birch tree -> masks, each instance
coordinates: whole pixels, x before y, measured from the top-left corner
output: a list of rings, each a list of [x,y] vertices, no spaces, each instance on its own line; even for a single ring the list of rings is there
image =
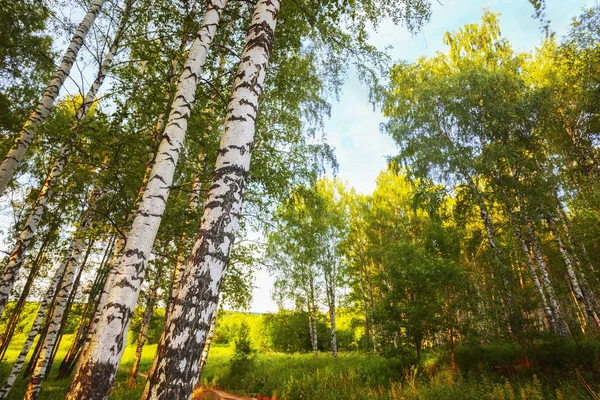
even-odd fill
[[[107,397],[114,381],[118,365],[124,349],[127,331],[144,276],[147,261],[164,212],[177,161],[182,148],[190,112],[195,96],[197,83],[212,40],[216,32],[221,13],[227,2],[221,0],[211,1],[206,11],[202,24],[190,49],[182,72],[166,126],[148,182],[132,223],[122,255],[119,260],[116,275],[98,326],[84,360],[77,371],[66,398],[73,399],[84,397],[92,399],[102,399]]]
[[[272,42],[280,4],[277,0],[260,0],[256,5],[230,99],[214,173],[212,186],[207,198],[202,222],[179,289],[173,301],[173,305],[166,320],[163,339],[159,344],[157,365],[149,377],[146,398],[154,399],[166,396],[174,398],[189,398],[197,379],[201,353],[205,343],[211,320],[216,308],[223,278],[239,222],[244,188],[249,170],[259,98],[262,91],[272,46]]]
[[[60,268],[65,270],[65,274],[55,301],[54,307],[49,315],[49,319],[48,330],[45,335],[40,354],[37,359],[30,384],[28,386],[25,398],[30,399],[38,399],[43,380],[48,371],[47,369],[54,351],[60,328],[63,323],[63,319],[68,300],[74,287],[75,278],[78,274],[80,267],[80,258],[84,248],[86,231],[89,230],[94,213],[94,206],[100,194],[96,189],[92,191],[88,204],[88,208],[82,217],[78,228],[73,237],[68,254]]]
[[[5,267],[0,285],[0,316],[3,311],[15,280],[19,273],[27,250],[36,233],[39,224],[52,196],[54,186],[58,181],[73,150],[73,144],[68,140],[62,145],[58,156],[46,178],[33,205],[23,230],[19,236]],[[86,116],[95,102],[97,94],[109,71],[112,60],[118,48],[126,27],[129,10],[133,0],[128,0],[126,8],[112,42],[95,79],[76,112],[75,119],[71,128],[72,137],[76,137],[79,129]],[[86,18],[94,16],[99,12],[99,5],[97,10],[90,14]],[[93,23],[93,19],[89,21],[89,24]]]
[[[53,106],[64,83],[67,78],[81,48],[84,44],[87,35],[106,0],[94,0],[76,31],[63,57],[60,65],[42,95],[40,101],[23,126],[15,143],[6,156],[0,165],[0,197],[4,192],[6,187],[14,175],[19,164],[23,158],[25,153],[32,142],[34,138],[36,130],[45,120]]]
[[[44,317],[48,311],[48,306],[52,301],[55,296],[60,283],[63,279],[65,272],[66,265],[64,262],[60,268],[56,271],[46,292],[24,344],[14,364],[10,374],[6,382],[0,391],[0,398],[3,399],[7,397],[19,374],[25,362],[26,358],[42,324]]]

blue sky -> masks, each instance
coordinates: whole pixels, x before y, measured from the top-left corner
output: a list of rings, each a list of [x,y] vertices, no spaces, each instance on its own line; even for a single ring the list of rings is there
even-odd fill
[[[372,33],[371,42],[381,49],[391,45],[389,52],[393,61],[401,60],[412,61],[424,55],[434,55],[436,51],[446,51],[442,40],[445,32],[458,30],[463,24],[479,22],[484,9],[488,8],[493,12],[501,13],[500,19],[502,35],[509,40],[516,51],[529,51],[541,44],[544,35],[540,28],[540,22],[532,17],[534,10],[528,0],[499,0],[491,1],[468,0],[432,0],[432,18],[419,34],[412,37],[404,27],[394,25],[389,21],[383,21],[377,32]],[[368,89],[362,85],[355,76],[349,75],[341,94],[339,101],[333,104],[331,118],[326,122],[325,129],[329,141],[335,148],[339,166],[338,176],[350,186],[365,194],[373,191],[378,172],[386,167],[385,157],[396,153],[396,145],[390,138],[379,131],[379,125],[386,120],[379,110],[374,110],[368,99]],[[566,0],[546,0],[546,18],[551,21],[550,28],[560,37],[566,33],[573,18],[581,13],[581,8],[596,5],[598,1]],[[271,300],[272,278],[264,271],[259,271],[256,276],[254,295],[250,311],[257,312],[277,311],[277,305]]]

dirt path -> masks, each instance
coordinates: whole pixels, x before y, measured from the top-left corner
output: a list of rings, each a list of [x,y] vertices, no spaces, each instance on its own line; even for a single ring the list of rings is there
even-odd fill
[[[233,394],[228,393],[214,389],[210,390],[209,388],[204,390],[198,391],[193,394],[192,400],[256,400],[250,397],[244,396],[240,396]]]

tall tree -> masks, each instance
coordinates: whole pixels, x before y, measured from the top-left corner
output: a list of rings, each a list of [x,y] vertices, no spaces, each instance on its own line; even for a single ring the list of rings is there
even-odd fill
[[[190,110],[195,98],[196,86],[210,46],[216,32],[221,13],[226,4],[224,0],[210,1],[199,31],[190,49],[182,72],[166,126],[148,182],[128,235],[108,299],[85,359],[79,367],[66,398],[73,399],[84,397],[92,399],[103,399],[107,397],[114,381],[119,363],[125,346],[126,333],[144,276],[147,261],[164,212],[177,162],[185,137]]]
[[[95,0],[91,5],[71,40],[59,66],[47,87],[44,91],[38,104],[23,127],[16,142],[5,157],[0,167],[0,197],[4,192],[6,187],[14,175],[18,166],[31,143],[35,135],[36,130],[44,121],[48,115],[56,100],[60,90],[66,80],[89,31],[106,0]]]
[[[158,358],[156,367],[149,378],[145,398],[157,399],[167,396],[175,398],[189,398],[197,379],[201,353],[205,343],[211,320],[216,308],[225,271],[238,227],[244,190],[250,165],[259,98],[263,88],[280,4],[278,0],[259,0],[254,12],[230,99],[211,187],[206,202],[202,222],[179,289],[175,296],[165,324],[165,334],[157,350]]]

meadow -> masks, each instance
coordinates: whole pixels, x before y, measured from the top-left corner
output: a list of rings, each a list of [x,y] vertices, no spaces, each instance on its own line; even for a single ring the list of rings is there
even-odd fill
[[[361,399],[507,399],[598,399],[600,391],[600,344],[596,341],[574,342],[547,341],[537,344],[535,354],[529,353],[525,363],[522,354],[510,345],[472,346],[457,350],[453,363],[449,353],[442,351],[425,353],[418,361],[410,357],[385,358],[377,355],[351,351],[341,352],[336,360],[323,351],[316,357],[309,353],[286,353],[254,350],[245,357],[236,356],[235,343],[216,343],[211,349],[209,361],[202,377],[203,386],[217,388],[233,393],[261,398],[342,400]],[[135,349],[131,343],[125,351],[110,399],[139,399],[144,388],[145,374],[150,367],[157,344],[145,345],[136,386],[127,388],[127,379]],[[54,380],[59,365],[56,361],[41,393],[40,399],[63,398],[68,388],[69,380]],[[6,378],[24,340],[24,335],[20,334],[15,337],[4,361],[0,365],[0,377]],[[19,378],[8,399],[23,399],[27,381]],[[70,343],[71,335],[65,335],[56,359],[60,361]]]

